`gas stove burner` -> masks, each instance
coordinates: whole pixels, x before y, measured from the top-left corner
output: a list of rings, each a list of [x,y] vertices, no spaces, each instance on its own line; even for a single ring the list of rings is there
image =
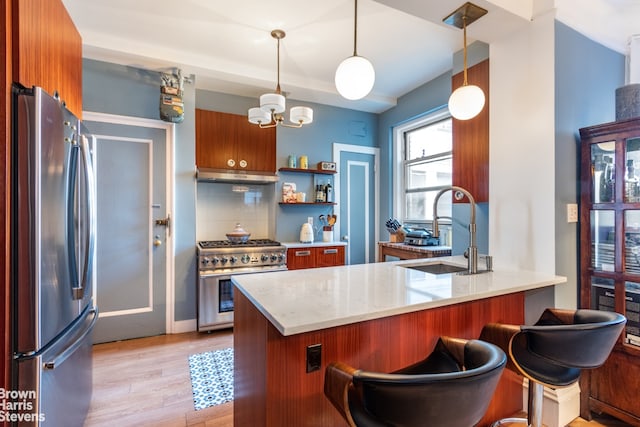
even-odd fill
[[[268,239],[251,239],[244,242],[232,242],[227,240],[223,240],[201,241],[198,243],[201,249],[206,249],[223,248],[236,247],[240,248],[245,247],[255,247],[276,246],[280,246],[279,242]]]

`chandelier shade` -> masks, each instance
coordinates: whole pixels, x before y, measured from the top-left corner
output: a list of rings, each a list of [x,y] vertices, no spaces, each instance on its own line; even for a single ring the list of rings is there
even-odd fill
[[[280,85],[280,40],[284,38],[286,34],[283,30],[276,29],[271,32],[271,36],[277,40],[277,84],[274,93],[267,93],[260,96],[260,106],[248,109],[248,121],[253,124],[257,124],[262,128],[271,128],[280,125],[287,127],[298,128],[313,121],[313,110],[308,107],[297,106],[292,108],[290,112],[290,120],[293,124],[284,123],[284,119],[283,114],[286,109],[286,98],[282,95]]]
[[[253,124],[267,124],[271,122],[271,114],[262,110],[262,109],[258,107],[254,107],[248,110],[248,121]]]
[[[351,100],[356,100],[361,99],[368,95],[373,87],[375,80],[375,71],[373,66],[369,60],[361,56],[351,56],[341,62],[336,71],[335,76],[335,84],[338,92],[345,98]]]
[[[260,109],[266,112],[271,113],[281,113],[285,111],[286,107],[286,103],[285,98],[283,95],[276,93],[268,93],[260,96]]]
[[[308,107],[297,106],[290,109],[290,121],[293,123],[302,125],[311,123],[313,120],[313,110]]]

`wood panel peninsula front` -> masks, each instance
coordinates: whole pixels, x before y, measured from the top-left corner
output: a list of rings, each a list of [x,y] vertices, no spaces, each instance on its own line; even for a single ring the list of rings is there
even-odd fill
[[[323,426],[332,427],[347,425],[323,394],[325,368],[330,362],[341,361],[358,368],[375,371],[390,372],[418,361],[431,352],[438,337],[445,335],[470,339],[478,337],[484,324],[491,322],[524,323],[524,300],[526,291],[567,282],[565,277],[527,271],[496,271],[470,275],[452,273],[435,275],[415,269],[410,266],[443,263],[467,266],[463,257],[444,257],[436,259],[388,262],[314,269],[231,276],[235,285],[234,320],[234,426]],[[522,379],[506,369],[491,404],[480,426],[485,426],[496,420],[520,411],[522,407]],[[310,348],[321,347],[319,366],[307,357]]]

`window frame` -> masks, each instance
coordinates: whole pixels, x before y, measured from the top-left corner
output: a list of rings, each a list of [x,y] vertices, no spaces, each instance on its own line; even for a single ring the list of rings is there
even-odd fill
[[[452,117],[446,106],[427,113],[412,120],[409,120],[394,127],[392,132],[393,138],[393,208],[393,217],[396,218],[401,222],[406,221],[406,195],[410,193],[446,188],[448,186],[428,187],[424,187],[407,190],[408,175],[408,166],[434,158],[443,159],[449,156],[453,159],[453,152],[451,151],[440,154],[428,156],[424,158],[409,160],[405,160],[405,133],[434,124]],[[412,220],[408,223],[422,226],[426,225],[430,225],[433,221],[425,219],[426,220]],[[449,219],[442,219],[441,223],[445,224],[450,223]]]

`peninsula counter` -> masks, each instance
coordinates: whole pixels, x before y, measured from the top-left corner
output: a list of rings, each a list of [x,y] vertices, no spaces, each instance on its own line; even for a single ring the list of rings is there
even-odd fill
[[[234,330],[234,426],[340,426],[346,424],[323,394],[324,369],[331,361],[341,361],[362,369],[389,372],[416,362],[431,352],[438,337],[444,335],[465,338],[477,338],[484,324],[491,322],[524,323],[524,295],[526,291],[563,283],[564,277],[525,271],[493,271],[469,276],[453,273],[435,275],[407,267],[428,264],[445,263],[466,266],[466,261],[458,256],[433,259],[404,261],[232,276],[235,285]],[[494,399],[481,426],[519,411],[522,400],[520,378],[505,370]],[[307,347],[321,345],[320,369],[308,371]]]

